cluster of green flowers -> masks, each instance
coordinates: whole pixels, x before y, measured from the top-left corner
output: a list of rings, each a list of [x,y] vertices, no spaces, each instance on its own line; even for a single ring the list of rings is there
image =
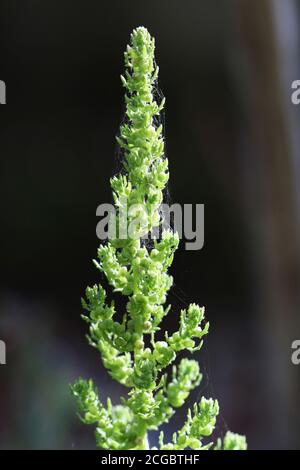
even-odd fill
[[[117,321],[114,302],[108,303],[105,290],[100,284],[87,289],[83,306],[87,313],[84,319],[89,323],[89,341],[101,354],[104,366],[115,380],[129,388],[127,397],[121,399],[121,404],[113,406],[109,399],[104,407],[92,382],[80,379],[73,385],[72,390],[77,400],[82,419],[86,424],[96,424],[96,442],[101,449],[148,449],[148,430],[156,430],[172,416],[175,409],[182,406],[191,392],[202,381],[197,361],[183,358],[177,367],[173,365],[172,379],[168,380],[168,375],[164,370],[175,361],[177,352],[184,350],[195,352],[201,347],[203,336],[207,334],[209,325],[204,322],[204,309],[194,304],[181,311],[179,329],[173,334],[166,333],[163,341],[157,341],[156,336],[163,318],[170,311],[170,305],[165,307],[168,292],[174,280],[167,272],[179,243],[178,235],[171,230],[164,230],[161,238],[154,240],[151,246],[144,244],[142,238],[163,222],[159,207],[163,200],[163,192],[169,179],[168,162],[164,155],[163,127],[156,124],[165,101],[157,103],[153,93],[159,71],[154,60],[154,41],[145,28],[139,27],[131,34],[131,44],[125,53],[126,71],[122,81],[126,91],[126,122],[121,127],[118,143],[124,154],[124,173],[112,178],[111,183],[116,210],[117,235],[99,248],[96,266],[105,276],[114,293],[124,296],[128,299],[123,321]],[[203,398],[188,413],[186,422],[180,431],[174,434],[172,443],[164,444],[162,432],[159,440],[161,449],[207,449],[213,447],[213,443],[202,444],[202,439],[212,434],[218,413],[218,402]],[[120,232],[125,226],[119,215],[124,204],[135,209],[129,213],[125,229],[136,217],[140,206],[143,210],[134,237],[121,237]],[[218,441],[216,448],[243,449],[247,446],[243,437],[228,432],[223,442]]]

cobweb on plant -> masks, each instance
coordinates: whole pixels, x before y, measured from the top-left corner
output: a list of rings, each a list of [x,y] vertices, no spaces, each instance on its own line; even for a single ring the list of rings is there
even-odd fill
[[[201,372],[203,376],[202,382],[195,393],[190,398],[184,407],[177,411],[178,415],[182,414],[184,416],[186,410],[193,401],[199,401],[206,391],[209,396],[216,397],[210,367],[210,358],[208,342],[209,337],[205,339],[202,351],[201,360],[199,360]],[[178,314],[181,310],[188,307],[190,303],[186,294],[175,281],[169,292],[170,303],[175,306]],[[126,175],[126,171],[123,164],[125,156],[125,151],[116,142],[115,159],[113,173],[115,175],[119,174]],[[161,112],[152,119],[156,130],[160,126],[162,126],[162,133],[164,141],[164,153],[162,158],[167,158],[167,147],[165,117],[165,107]],[[223,438],[229,429],[225,419],[220,410],[218,419],[216,424],[214,433],[220,437]],[[167,220],[165,216],[163,205],[160,209],[161,223],[165,229],[175,231],[174,220]],[[169,182],[163,191],[163,203],[170,207],[173,201],[172,200]],[[164,95],[162,91],[159,87],[156,80],[153,89],[153,96],[155,101],[159,103],[164,99]],[[150,251],[153,247],[153,240],[149,234],[149,236],[141,240],[142,245]],[[124,124],[129,124],[129,120],[126,114],[124,104],[123,115],[120,123],[119,128]],[[173,431],[173,426],[168,423],[161,427],[171,436]],[[159,230],[159,236],[161,236],[162,230]],[[176,361],[177,364],[180,358],[179,356]],[[162,330],[164,329],[162,323]]]

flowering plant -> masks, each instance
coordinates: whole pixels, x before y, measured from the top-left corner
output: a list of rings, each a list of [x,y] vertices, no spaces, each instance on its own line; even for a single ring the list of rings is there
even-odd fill
[[[165,306],[168,292],[174,281],[168,272],[179,242],[178,235],[170,229],[163,230],[161,238],[155,239],[150,246],[145,243],[142,238],[163,222],[159,209],[169,177],[168,161],[164,154],[163,128],[159,123],[159,116],[164,106],[164,98],[158,103],[154,94],[159,71],[154,60],[155,41],[144,27],[139,27],[131,34],[131,42],[125,53],[126,73],[121,78],[126,91],[126,119],[120,130],[117,140],[124,156],[123,160],[124,172],[112,178],[111,183],[116,210],[116,224],[119,230],[107,243],[100,245],[95,265],[105,276],[114,293],[127,297],[126,311],[121,322],[116,320],[116,311],[114,302],[109,303],[104,289],[100,284],[86,289],[86,300],[81,301],[88,314],[83,317],[89,324],[89,343],[99,350],[105,367],[114,379],[128,388],[128,396],[121,398],[121,404],[113,405],[108,398],[106,406],[101,402],[92,381],[80,379],[72,386],[72,391],[77,400],[82,420],[86,423],[96,425],[96,445],[103,449],[148,449],[148,431],[157,429],[171,417],[176,409],[182,406],[193,389],[199,385],[202,378],[197,361],[185,358],[181,359],[178,366],[173,365],[172,378],[164,370],[175,361],[177,353],[186,349],[191,353],[200,350],[204,336],[208,333],[209,324],[204,320],[204,309],[193,303],[181,311],[178,331],[170,334],[166,331],[163,340],[157,340],[157,334],[162,320],[172,307]],[[214,429],[219,409],[217,400],[203,398],[188,411],[186,423],[173,437],[172,442],[165,443],[162,431],[159,440],[159,448],[165,450],[190,449],[246,449],[245,437],[228,432],[223,441],[203,443],[203,439],[211,435]],[[119,215],[123,204],[130,208],[126,228],[135,220],[140,207],[143,214],[135,231],[135,236],[119,236],[123,225]]]

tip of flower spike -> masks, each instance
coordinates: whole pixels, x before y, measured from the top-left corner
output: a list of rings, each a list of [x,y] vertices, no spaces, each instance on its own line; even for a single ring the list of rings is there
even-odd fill
[[[154,41],[146,27],[142,26],[138,27],[132,31],[131,36],[131,41],[133,46],[137,48],[141,48],[140,47],[153,45],[154,47]]]
[[[147,28],[143,26],[140,26],[136,28],[132,31],[132,36],[138,36],[136,35],[146,36],[150,36],[150,34]]]
[[[130,90],[130,92],[136,91],[136,87],[141,87],[140,79],[149,75],[152,77],[154,69],[154,58],[155,42],[148,31],[144,26],[140,26],[132,31],[130,38],[130,45],[128,45],[124,55],[126,70],[125,81],[123,80],[123,85]]]

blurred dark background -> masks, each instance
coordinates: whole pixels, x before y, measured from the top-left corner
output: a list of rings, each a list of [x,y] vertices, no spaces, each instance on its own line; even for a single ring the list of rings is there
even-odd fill
[[[300,368],[291,364],[291,342],[300,338],[300,237],[299,144],[300,110],[291,104],[291,82],[300,78],[299,43],[300,16],[299,3],[293,0],[266,0],[130,1],[124,2],[29,0],[23,2],[2,0],[0,8],[0,77],[7,85],[7,105],[0,108],[1,274],[0,297],[0,338],[7,344],[7,365],[0,366],[0,448],[94,448],[93,430],[79,422],[67,385],[80,375],[95,378],[103,399],[110,394],[115,402],[124,391],[112,381],[102,367],[99,355],[85,343],[86,326],[81,319],[80,298],[85,288],[101,279],[91,263],[99,242],[96,237],[96,206],[111,201],[109,179],[116,169],[115,136],[124,111],[123,92],[119,77],[123,70],[123,53],[133,27],[145,25],[156,39],[156,56],[160,69],[160,86],[166,97],[166,136],[171,175],[170,192],[173,203],[205,203],[205,247],[199,252],[179,250],[172,269],[176,282],[169,299],[174,306],[167,322],[169,329],[175,328],[179,310],[187,302],[193,301],[205,306],[211,329],[204,348],[197,354],[204,376],[200,390],[192,394],[190,403],[201,395],[218,397],[222,409],[217,432],[223,435],[227,428],[247,435],[250,449],[277,449],[300,448]],[[177,413],[165,429],[168,436],[180,425],[186,412],[186,408]]]

